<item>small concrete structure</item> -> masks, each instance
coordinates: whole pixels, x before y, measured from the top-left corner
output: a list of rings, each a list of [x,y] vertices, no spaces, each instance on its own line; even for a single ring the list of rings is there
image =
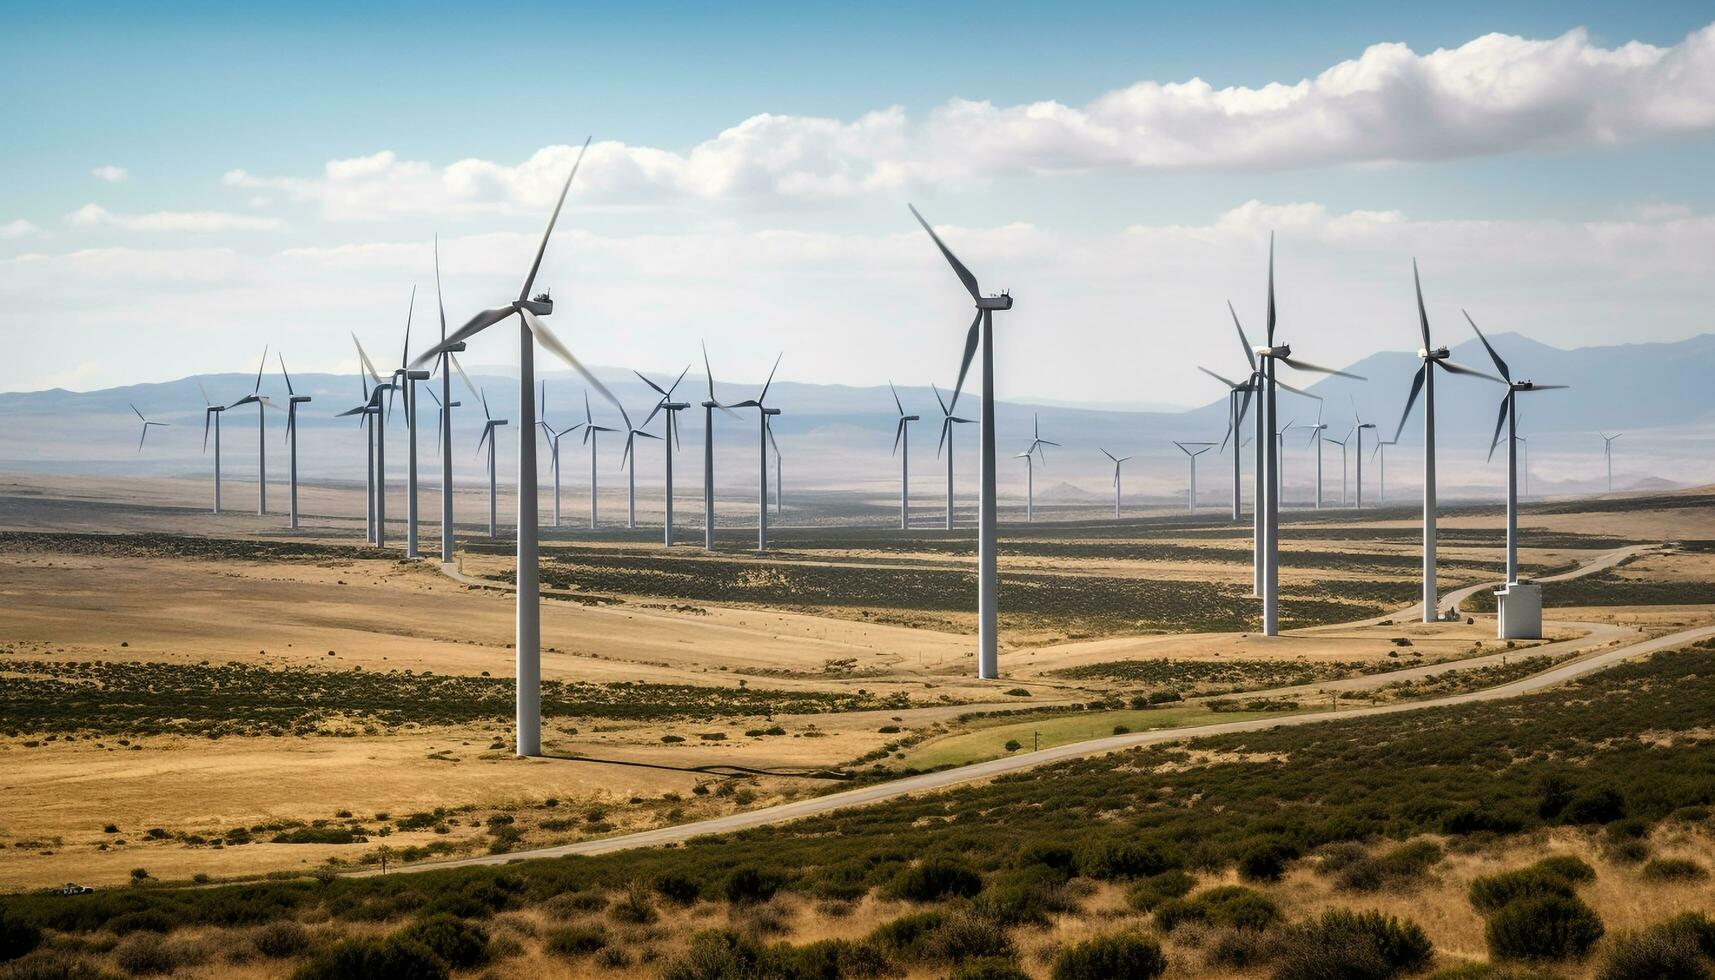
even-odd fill
[[[1517,582],[1495,591],[1498,612],[1497,623],[1497,636],[1501,639],[1541,639],[1541,586],[1528,582]]]

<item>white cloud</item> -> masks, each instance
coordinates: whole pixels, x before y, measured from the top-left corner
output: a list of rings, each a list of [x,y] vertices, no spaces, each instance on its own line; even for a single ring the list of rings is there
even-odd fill
[[[94,168],[91,172],[93,176],[100,180],[111,183],[122,183],[128,180],[129,176],[127,169],[109,164]]]
[[[585,203],[637,208],[686,201],[760,201],[789,205],[844,199],[867,193],[1012,175],[1165,170],[1275,170],[1319,166],[1430,161],[1524,151],[1608,146],[1715,127],[1715,27],[1714,23],[1668,48],[1633,42],[1614,48],[1598,47],[1581,28],[1547,41],[1494,34],[1420,56],[1401,43],[1378,44],[1307,79],[1258,87],[1217,87],[1198,77],[1182,82],[1143,81],[1074,107],[1050,100],[1002,107],[986,101],[953,100],[915,121],[896,106],[851,120],[763,114],[748,118],[683,152],[611,142],[592,144],[578,190]],[[327,218],[367,220],[412,213],[448,214],[541,208],[552,200],[577,148],[553,144],[515,165],[470,158],[441,167],[400,158],[392,151],[329,162],[316,177],[266,176],[235,169],[224,178],[231,187],[276,191],[316,205]]]
[[[212,211],[186,212],[161,211],[138,214],[123,214],[112,212],[91,202],[66,216],[70,223],[80,226],[106,226],[141,232],[216,233],[239,231],[270,231],[282,229],[285,223],[278,219]]]
[[[25,219],[15,219],[0,225],[0,240],[12,240],[40,234],[41,230],[33,223]]]
[[[1715,259],[1715,214],[1677,211],[1602,221],[1419,220],[1399,211],[1333,211],[1320,204],[1249,201],[1193,225],[1138,225],[1105,233],[1073,233],[1031,223],[941,231],[989,290],[1012,286],[1019,306],[997,323],[999,392],[1075,400],[1108,398],[1195,402],[1210,395],[1194,363],[1219,368],[1237,355],[1223,301],[1231,297],[1249,327],[1261,314],[1267,234],[1277,230],[1282,335],[1313,361],[1344,363],[1379,349],[1416,349],[1409,261],[1421,259],[1426,297],[1438,337],[1462,339],[1461,306],[1497,331],[1517,330],[1558,346],[1675,339],[1707,330]],[[783,376],[846,383],[947,381],[956,364],[970,302],[921,232],[909,226],[885,235],[712,228],[678,234],[608,235],[571,227],[557,234],[538,281],[555,292],[555,329],[587,362],[677,371],[706,336],[722,376],[757,379],[783,347]],[[0,370],[0,389],[36,387],[95,343],[112,352],[100,383],[114,384],[245,364],[262,336],[284,347],[295,370],[323,370],[349,355],[348,329],[393,350],[411,283],[418,284],[417,323],[433,317],[431,252],[428,242],[386,240],[254,251],[219,248],[101,248],[0,260],[0,335],[21,338]],[[441,255],[449,321],[514,294],[537,231],[443,237]],[[509,360],[504,331],[473,342],[472,362]],[[55,331],[32,329],[51,316]]]

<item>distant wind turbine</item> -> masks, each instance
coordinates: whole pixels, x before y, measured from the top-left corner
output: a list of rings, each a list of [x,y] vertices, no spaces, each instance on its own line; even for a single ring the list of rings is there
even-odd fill
[[[1229,419],[1227,430],[1220,447],[1223,452],[1229,439],[1233,445],[1232,521],[1242,520],[1241,465],[1243,440],[1237,437],[1246,414],[1249,410],[1251,395],[1256,390],[1253,374],[1243,383],[1233,381],[1206,368],[1200,366],[1198,370],[1227,386]],[[1250,349],[1248,340],[1243,343],[1248,354]],[[1244,335],[1241,326],[1239,331],[1242,340]],[[1235,326],[1238,322],[1235,312],[1234,316]]]
[[[780,414],[780,409],[768,407],[765,403],[766,396],[781,358],[782,353],[777,359],[758,395],[753,399],[749,399],[726,406],[730,409],[743,408],[756,408],[759,413],[758,445],[759,459],[758,511],[759,515],[758,534],[758,551],[765,551],[767,546],[768,486],[767,457],[769,437],[769,417]]]
[[[1121,517],[1121,464],[1133,458],[1131,456],[1123,457],[1116,457],[1104,448],[1100,450],[1114,465],[1114,472],[1113,483],[1115,495],[1114,504],[1114,516],[1117,521]]]
[[[621,463],[628,473],[628,507],[627,528],[636,529],[636,488],[635,479],[637,459],[636,440],[639,437],[654,439],[662,438],[643,430],[642,426],[630,426],[627,431]]]
[[[1372,451],[1372,459],[1379,457],[1379,473],[1377,501],[1378,506],[1385,506],[1385,463],[1386,455],[1385,450],[1388,446],[1397,445],[1397,439],[1393,440],[1379,440]]]
[[[953,448],[952,425],[957,424],[971,424],[974,420],[953,416],[950,407],[942,398],[937,388],[932,384],[932,389],[943,414],[940,439],[937,451],[938,456],[945,450],[946,474],[946,500],[945,529],[952,530],[954,526],[954,517],[955,511]]]
[[[674,514],[673,461],[674,453],[679,447],[679,433],[677,414],[691,406],[686,402],[676,402],[672,400],[673,392],[688,372],[689,365],[668,388],[664,389],[639,372],[634,372],[647,385],[660,395],[660,399],[642,425],[647,426],[657,412],[665,412],[664,421],[665,510],[664,523],[664,546],[669,547],[673,546],[673,518]]]
[[[193,377],[205,403],[205,421],[203,450],[207,451],[211,417],[214,435],[214,478],[213,513],[217,514],[221,513],[221,461],[220,418],[226,407],[216,405],[209,399],[206,390],[199,377]]]
[[[900,529],[909,529],[909,438],[908,429],[909,423],[920,420],[920,415],[907,414],[891,381],[888,382],[896,405],[898,419],[893,453],[898,455],[903,446],[904,451],[901,460]]]
[[[565,435],[582,427],[584,423],[577,423],[562,431],[557,431],[550,426],[546,420],[545,381],[539,382],[540,397],[537,424],[549,445],[553,487],[553,527],[561,527],[561,459],[559,449],[560,439]]]
[[[718,401],[715,392],[715,384],[705,342],[702,346],[708,392],[708,398],[700,404],[705,411],[704,486],[705,550],[715,550],[714,470],[714,445],[713,412],[718,409],[735,418],[737,414]]]
[[[599,433],[619,431],[613,428],[598,425],[593,421],[587,389],[585,393],[586,409],[586,418],[582,431],[581,440],[590,447],[590,502],[589,525],[591,530],[596,530],[598,522],[598,501],[597,438]],[[631,428],[627,419],[627,428]]]
[[[266,485],[265,412],[271,408],[278,409],[269,398],[260,393],[260,384],[266,364],[266,356],[268,349],[266,344],[252,393],[226,407],[231,408],[253,403],[258,405],[258,508],[257,512],[259,516],[266,514]]]
[[[142,423],[142,428],[139,442],[138,451],[140,453],[146,439],[147,433],[151,426],[169,426],[171,423],[157,422],[149,420],[138,410],[134,404],[129,405]]]
[[[1607,479],[1607,493],[1613,493],[1612,459],[1612,443],[1625,433],[1617,433],[1611,436],[1602,432],[1598,432],[1604,440],[1604,454],[1606,463]]]
[[[481,454],[486,442],[489,483],[489,511],[488,536],[491,540],[497,537],[497,522],[496,429],[509,424],[507,419],[493,419],[484,392],[478,392],[485,416],[484,428],[477,444],[477,454]]]
[[[1173,442],[1188,457],[1190,466],[1190,478],[1188,494],[1188,512],[1195,514],[1197,508],[1196,473],[1197,457],[1217,444],[1210,442]],[[1194,450],[1190,447],[1201,447]]]
[[[299,527],[297,462],[297,409],[300,404],[307,404],[313,400],[311,396],[296,394],[283,361],[283,355],[276,353],[288,392],[286,430],[286,436],[288,444],[288,472],[289,528],[295,529]]]
[[[359,354],[360,360],[374,382],[371,388],[371,404],[378,410],[369,415],[369,426],[373,449],[373,518],[371,543],[378,547],[384,547],[386,522],[385,510],[386,500],[385,439],[386,420],[380,396],[384,391],[390,392],[398,386],[391,381],[383,381],[354,332],[352,337]]]
[[[1058,443],[1042,439],[1040,435],[1039,418],[1033,412],[1033,439],[1024,453],[1018,454],[1018,458],[1024,458],[1027,463],[1027,524],[1033,523],[1033,468],[1032,455],[1035,454],[1045,465],[1045,453],[1041,447],[1050,446],[1060,447]]]
[[[1517,381],[1513,379],[1507,364],[1494,349],[1468,313],[1464,313],[1495,365],[1507,388],[1500,405],[1496,426],[1489,453],[1490,460],[1500,439],[1503,426],[1507,429],[1508,445],[1507,535],[1506,542],[1506,584],[1511,585],[1518,582],[1517,539],[1518,477],[1516,416],[1516,394],[1536,391],[1565,389],[1569,386],[1537,384],[1529,380]]]
[[[1354,431],[1356,439],[1356,444],[1354,448],[1355,458],[1355,505],[1357,509],[1361,509],[1363,505],[1363,457],[1362,453],[1363,445],[1363,435],[1365,430],[1374,430],[1378,427],[1375,424],[1363,421],[1353,398],[1352,403],[1354,419]]]

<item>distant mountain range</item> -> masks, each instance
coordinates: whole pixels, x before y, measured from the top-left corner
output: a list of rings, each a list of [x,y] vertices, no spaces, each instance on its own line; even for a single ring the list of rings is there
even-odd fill
[[[1534,493],[1581,493],[1606,488],[1598,429],[1627,433],[1615,446],[1615,486],[1672,487],[1715,481],[1714,334],[1676,342],[1559,350],[1511,333],[1490,338],[1517,377],[1572,387],[1520,398],[1521,433],[1528,435]],[[205,475],[212,467],[204,452],[202,399],[193,378],[77,393],[60,389],[0,394],[0,471]],[[1188,466],[1171,439],[1221,441],[1227,426],[1227,402],[1211,379],[1211,402],[1190,411],[1130,411],[1008,401],[997,404],[998,437],[1004,457],[1023,449],[1035,414],[1045,437],[1057,442],[1037,480],[1043,501],[1105,499],[1113,469],[1097,448],[1137,457],[1126,465],[1126,496],[1167,501],[1183,494]],[[896,417],[888,388],[775,381],[769,400],[785,412],[775,420],[788,487],[840,488],[896,493],[899,460],[890,454]],[[1364,434],[1365,495],[1373,500],[1381,461],[1372,457],[1375,439],[1392,439],[1418,358],[1411,353],[1379,353],[1346,367],[1366,381],[1279,372],[1323,401],[1282,392],[1280,419],[1313,424],[1319,407],[1330,438],[1341,438],[1352,425],[1354,407],[1378,427]],[[1485,463],[1501,389],[1483,380],[1442,375],[1438,379],[1438,422],[1444,495],[1492,496],[1505,477],[1499,461]],[[301,410],[300,465],[305,480],[362,480],[365,448],[357,424],[333,415],[361,401],[357,377],[307,373],[293,378],[297,391],[315,399]],[[913,487],[926,501],[942,491],[946,467],[934,457],[941,412],[928,388],[900,388],[907,410],[923,417],[911,430]],[[717,485],[740,490],[755,483],[757,425],[754,413],[740,409],[735,419],[716,412]],[[254,478],[257,408],[245,406],[224,414],[223,467],[233,478]],[[481,473],[474,451],[483,409],[455,378],[455,478],[475,482]],[[1390,499],[1414,491],[1421,458],[1421,402],[1388,457]],[[558,429],[584,420],[584,385],[567,372],[547,376],[548,420]],[[1288,432],[1283,467],[1290,498],[1308,499],[1316,472],[1307,430]],[[473,365],[471,372],[495,416],[516,420],[517,380]],[[1201,456],[1199,487],[1210,505],[1231,492],[1231,448]],[[696,406],[682,414],[681,480],[699,478],[704,412]],[[627,370],[597,369],[640,423],[656,397]],[[954,462],[961,499],[975,490],[976,426],[956,426]],[[231,402],[252,391],[255,375],[221,374],[201,379],[213,398]],[[587,478],[587,450],[572,435],[562,443],[567,487]],[[404,412],[397,401],[389,429],[389,470],[396,478],[403,464]],[[283,414],[269,413],[270,478],[283,476]],[[617,483],[622,439],[606,434],[600,444],[602,480]],[[1453,359],[1482,372],[1495,368],[1474,338],[1453,348]],[[649,440],[642,451],[639,485],[658,485],[661,446]],[[436,408],[428,396],[421,398],[421,453],[432,460]],[[1340,447],[1327,445],[1323,462],[1326,495],[1338,498]],[[718,395],[727,402],[752,397],[761,380],[720,381]],[[1008,457],[1000,470],[1006,492],[1022,492],[1023,464]],[[1246,368],[1235,338],[1231,359],[1206,367],[1237,379]],[[141,454],[133,405],[149,418],[171,424],[151,431]],[[706,381],[693,373],[678,391],[694,404],[706,397]],[[262,392],[283,401],[284,385],[277,372],[264,374]],[[616,414],[598,399],[592,403],[598,422],[617,426]],[[958,402],[959,415],[976,417],[976,396],[968,389]],[[509,459],[516,434],[500,440]]]

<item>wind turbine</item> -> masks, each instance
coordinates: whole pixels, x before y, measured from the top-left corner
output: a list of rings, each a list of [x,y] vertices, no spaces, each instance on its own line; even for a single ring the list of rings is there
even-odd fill
[[[452,459],[452,409],[461,405],[451,397],[451,372],[456,371],[474,399],[480,396],[454,354],[466,349],[466,342],[447,343],[447,326],[438,259],[438,234],[434,248],[436,285],[441,344],[438,368],[441,375],[441,394],[439,398],[439,454],[441,461],[441,559],[444,564],[454,562],[455,533],[454,526]]]
[[[1516,439],[1520,445],[1520,466],[1522,477],[1522,498],[1530,498],[1530,483],[1529,450],[1528,438],[1520,434]]]
[[[1323,506],[1324,499],[1323,486],[1323,460],[1322,443],[1324,432],[1329,428],[1328,424],[1322,421],[1322,415],[1323,405],[1319,400],[1318,405],[1317,421],[1314,425],[1300,426],[1311,431],[1311,435],[1308,442],[1315,446],[1316,472],[1315,508],[1318,512]]]
[[[939,457],[944,447],[946,464],[946,504],[945,527],[948,531],[954,528],[954,476],[952,426],[956,424],[969,424],[975,420],[952,416],[950,407],[941,397],[937,388],[932,384],[932,389],[943,413],[943,419],[937,453]]]
[[[1348,504],[1348,444],[1355,431],[1355,424],[1343,438],[1338,440],[1327,438],[1326,442],[1339,446],[1342,452],[1342,477],[1340,507],[1345,508]]]
[[[407,505],[407,537],[406,558],[420,558],[418,543],[419,501],[418,487],[417,383],[428,379],[432,374],[427,370],[412,368],[408,362],[411,323],[414,310],[415,285],[413,286],[408,307],[407,321],[399,368],[393,374],[395,384],[403,387],[408,436]]]
[[[391,381],[383,381],[354,332],[352,337],[358,351],[361,362],[375,383],[370,390],[370,404],[374,410],[370,413],[369,426],[373,449],[372,468],[374,475],[372,483],[373,515],[371,541],[377,548],[385,546],[385,513],[386,491],[385,450],[385,415],[380,404],[382,391],[390,392],[397,386]]]
[[[266,515],[266,486],[265,411],[269,408],[276,408],[270,399],[260,394],[260,383],[266,363],[267,346],[266,344],[252,393],[226,407],[231,408],[253,403],[258,405],[258,515]]]
[[[1295,417],[1276,432],[1276,442],[1275,447],[1276,455],[1274,489],[1284,505],[1284,499],[1283,486],[1285,435],[1296,423]]]
[[[213,513],[217,514],[221,513],[221,495],[220,418],[226,407],[215,405],[208,397],[206,390],[199,377],[193,377],[205,403],[204,453],[207,451],[211,416],[214,434],[214,480]]]
[[[628,461],[628,509],[627,528],[636,529],[636,499],[635,474],[637,457],[635,441],[638,436],[653,439],[662,438],[642,430],[641,426],[628,426],[621,465],[626,468]]]
[[[1190,465],[1190,479],[1188,495],[1188,511],[1194,514],[1197,506],[1196,485],[1196,469],[1197,457],[1217,444],[1210,442],[1184,442],[1174,441],[1175,445],[1188,456]],[[1201,447],[1193,451],[1192,447]]]
[[[549,444],[554,491],[553,527],[561,527],[561,489],[562,485],[559,446],[559,442],[562,437],[582,427],[585,423],[577,423],[561,431],[556,431],[546,422],[545,391],[545,380],[539,384],[540,396],[540,409],[537,423]]]
[[[1277,388],[1282,386],[1276,379],[1277,365],[1283,364],[1301,371],[1329,374],[1362,380],[1360,376],[1294,359],[1290,344],[1277,344],[1275,334],[1277,316],[1274,292],[1273,257],[1273,234],[1270,239],[1265,346],[1256,348],[1255,353],[1262,363],[1262,411],[1267,417],[1269,426],[1262,431],[1270,431],[1277,416]],[[1269,440],[1265,462],[1269,477],[1262,482],[1269,487],[1263,541],[1264,573],[1263,614],[1263,635],[1272,637],[1279,634],[1278,599],[1278,528],[1279,498],[1273,487],[1278,464],[1275,442]]]
[[[1033,523],[1033,469],[1032,454],[1037,454],[1045,464],[1045,453],[1042,449],[1043,446],[1054,446],[1058,448],[1060,444],[1040,438],[1039,421],[1037,415],[1033,412],[1033,439],[1024,453],[1017,455],[1027,461],[1027,524]]]
[[[777,359],[757,397],[725,406],[730,409],[753,407],[759,411],[758,449],[759,453],[759,474],[758,497],[759,506],[758,551],[765,551],[767,546],[768,475],[767,470],[767,455],[769,438],[769,417],[780,414],[781,409],[766,407],[765,399],[783,352]]]
[[[1372,460],[1379,456],[1379,478],[1377,500],[1378,506],[1385,505],[1385,450],[1388,446],[1397,445],[1397,439],[1393,440],[1379,440],[1372,451]]]
[[[1356,445],[1354,449],[1356,459],[1355,474],[1355,503],[1356,509],[1361,509],[1363,504],[1362,487],[1363,456],[1362,458],[1363,436],[1365,429],[1372,430],[1377,428],[1375,424],[1363,421],[1353,398],[1352,403],[1354,418],[1354,431],[1356,439]]]
[[[646,426],[657,412],[665,412],[664,458],[665,466],[665,499],[664,546],[671,547],[673,543],[673,455],[679,444],[677,413],[690,407],[688,402],[673,402],[672,394],[689,370],[689,365],[668,388],[664,389],[639,372],[634,372],[647,385],[661,396],[657,404],[642,424]]]
[[[899,455],[901,447],[904,446],[904,453],[901,457],[901,467],[900,526],[902,530],[909,528],[909,443],[908,426],[910,422],[921,420],[919,415],[907,414],[891,381],[889,386],[896,404],[898,419],[893,454]]]
[[[772,431],[771,416],[765,425],[768,442],[773,452],[775,464],[775,488],[774,499],[776,518],[783,517],[783,474],[781,452],[777,441]]]
[[[281,354],[277,353],[277,357],[288,392],[286,431],[288,447],[289,528],[296,529],[299,525],[298,513],[297,472],[297,432],[296,419],[298,405],[311,402],[313,397],[306,395],[302,396],[296,395]]]
[[[129,405],[142,423],[142,427],[138,450],[140,454],[150,426],[169,426],[171,423],[157,422],[149,420],[138,410],[134,404]]]
[[[380,411],[380,389],[371,392],[366,378],[360,369],[359,377],[364,399],[356,406],[338,414],[334,417],[345,417],[358,416],[360,427],[364,429],[366,440],[366,542],[372,545],[376,543],[377,514],[376,510],[377,496],[375,491],[377,479],[376,460],[376,442],[373,431],[376,419]]]
[[[1508,585],[1517,584],[1517,524],[1518,480],[1516,417],[1516,394],[1536,391],[1566,389],[1567,385],[1542,385],[1529,380],[1515,381],[1506,363],[1498,354],[1467,312],[1462,311],[1492,359],[1507,388],[1500,405],[1496,426],[1489,453],[1490,460],[1499,441],[1502,427],[1506,427],[1508,434],[1508,480],[1507,505],[1506,581]]]
[[[1612,470],[1612,442],[1621,437],[1624,433],[1617,433],[1611,436],[1605,433],[1599,432],[1604,441],[1604,451],[1607,473],[1607,491],[1610,495],[1613,491]]]
[[[1133,457],[1116,457],[1105,449],[1099,450],[1114,463],[1114,475],[1113,484],[1115,493],[1114,514],[1116,520],[1120,519],[1121,497],[1121,483],[1120,472],[1122,463],[1131,459]]]
[[[715,517],[714,502],[714,442],[713,413],[717,408],[731,416],[737,416],[728,407],[718,402],[715,395],[715,385],[705,343],[702,346],[708,390],[708,398],[700,404],[705,410],[704,492],[705,550],[714,550]]]
[[[464,341],[488,327],[517,315],[521,322],[518,332],[520,412],[518,466],[518,514],[516,589],[517,603],[515,649],[517,684],[516,751],[519,756],[535,756],[541,753],[540,724],[540,599],[538,555],[537,474],[532,394],[535,386],[534,347],[537,342],[571,366],[617,408],[619,402],[571,353],[538,317],[550,315],[554,306],[547,292],[530,296],[545,250],[572,181],[589,143],[587,139],[561,190],[535,256],[516,300],[504,306],[482,311],[448,337],[448,341],[418,356],[418,366],[441,353],[448,343]]]
[[[608,432],[619,431],[611,427],[599,426],[593,422],[587,389],[585,393],[586,409],[586,420],[583,426],[582,441],[590,447],[590,530],[597,529],[598,511],[597,448],[597,437],[600,432]],[[626,428],[630,428],[628,417]]]
[[[1232,381],[1200,365],[1199,370],[1228,387],[1229,424],[1221,445],[1223,452],[1229,438],[1233,444],[1233,468],[1232,519],[1236,522],[1242,518],[1241,472],[1242,440],[1237,437],[1240,425],[1249,409],[1251,395],[1256,389],[1253,372],[1244,383]],[[1247,339],[1243,343],[1248,356],[1253,356]],[[1256,562],[1253,548],[1253,567],[1261,568]],[[1242,341],[1244,336],[1241,326],[1239,331]],[[1236,327],[1238,323],[1235,312],[1234,320]],[[1260,575],[1255,584],[1260,585]]]
[[[998,678],[998,594],[995,431],[992,313],[1012,309],[1013,299],[1005,289],[997,296],[983,296],[976,278],[941,241],[926,220],[912,207],[912,213],[935,243],[973,300],[977,312],[968,331],[961,366],[949,409],[955,407],[966,374],[976,353],[980,338],[982,351],[982,378],[980,422],[980,480],[978,554],[978,628],[979,632],[978,677],[984,679]]]
[[[496,420],[491,416],[484,392],[479,393],[485,417],[484,427],[476,447],[479,456],[487,443],[487,451],[489,483],[489,539],[497,538],[497,523],[496,428],[509,424],[507,419]]]
[[[1437,615],[1438,598],[1436,577],[1437,559],[1437,515],[1435,373],[1437,367],[1447,372],[1483,378],[1500,383],[1500,379],[1450,361],[1448,348],[1434,346],[1422,293],[1420,275],[1414,258],[1413,273],[1422,346],[1417,353],[1423,363],[1414,378],[1394,439],[1398,440],[1419,392],[1424,394],[1424,434],[1423,559],[1422,613],[1424,622],[1433,622]]]

